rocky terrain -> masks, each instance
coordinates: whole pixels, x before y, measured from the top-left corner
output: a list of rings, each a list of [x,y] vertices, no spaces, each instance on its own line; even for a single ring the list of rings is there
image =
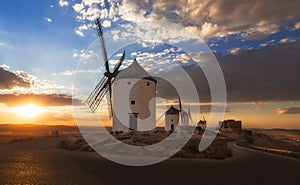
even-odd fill
[[[195,133],[189,140],[182,149],[175,154],[172,158],[178,158],[201,159],[205,159],[203,158],[212,159],[224,159],[232,157],[232,152],[227,143],[231,140],[224,137],[218,136],[209,147],[205,150],[200,153],[198,149],[201,138],[201,133],[200,135]],[[145,146],[150,145],[161,142],[163,140],[171,134],[163,131],[147,132],[139,132],[131,131],[133,132],[115,134],[114,137],[120,141],[129,145],[138,146]],[[73,137],[68,137],[61,141],[58,148],[61,148],[74,151],[77,150],[92,152],[94,151],[86,142],[81,136],[71,136]],[[126,153],[125,148],[123,152],[123,150],[120,145],[116,145],[116,147],[112,149],[121,153]],[[106,148],[105,143],[100,144]],[[162,152],[166,148],[161,148]]]

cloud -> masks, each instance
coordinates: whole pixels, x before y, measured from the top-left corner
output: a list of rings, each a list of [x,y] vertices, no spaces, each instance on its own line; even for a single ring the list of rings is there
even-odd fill
[[[261,47],[265,47],[269,44],[265,43],[261,43],[260,45]]]
[[[11,68],[9,66],[5,64],[1,64],[0,67],[1,68],[5,70],[9,70]]]
[[[295,24],[294,28],[296,29],[300,29],[300,22],[297,22],[299,23]]]
[[[68,6],[70,4],[65,0],[59,0],[59,4],[61,7]]]
[[[296,39],[288,37],[289,38],[284,38],[279,41],[279,43],[284,44],[293,43],[297,41]]]
[[[72,102],[72,96],[64,94],[0,94],[0,103],[4,103],[8,106],[18,106],[26,104],[33,103],[42,106],[69,106],[73,105]],[[80,101],[75,99],[75,101],[74,99],[75,104],[81,104]]]
[[[300,107],[289,107],[285,108],[281,108],[277,109],[277,113],[282,115],[287,114],[300,114]]]
[[[78,13],[78,17],[77,15],[76,19],[81,22],[90,21],[94,21],[100,14],[101,16],[101,18],[107,18],[108,16],[108,11],[105,6],[104,0],[83,0],[79,3],[77,3],[72,6],[73,10]]]
[[[11,49],[15,47],[11,45],[4,42],[0,42],[0,47],[10,48]]]
[[[232,54],[238,54],[241,49],[239,48],[233,48],[228,51]]]
[[[84,37],[85,36],[83,32],[77,28],[73,30],[75,31],[74,32],[81,37]]]
[[[130,1],[124,0],[123,3],[118,6],[119,10],[119,15],[122,19],[132,21],[147,19],[147,20],[156,19],[169,21],[180,24],[183,26],[197,28],[196,33],[199,33],[204,39],[216,36],[224,36],[239,33],[244,33],[244,37],[250,39],[256,39],[262,37],[264,37],[277,32],[279,27],[290,23],[296,20],[300,15],[299,11],[300,2],[296,0],[292,0],[287,3],[283,3],[279,0],[272,1],[268,0],[264,1],[256,0],[251,1],[239,0],[219,1],[205,0],[200,2],[198,1],[184,1],[180,0],[170,1],[161,0],[153,1],[149,7],[149,2],[145,0],[139,1]],[[244,13],[249,11],[252,13]]]
[[[86,36],[84,35],[83,31],[88,30],[94,25],[90,23],[88,24],[83,24],[78,27],[77,26],[74,30],[75,33],[81,37],[82,37]]]
[[[300,22],[299,22],[295,24],[293,29],[290,30],[293,31],[300,29]]]
[[[213,43],[208,46],[210,47],[215,47],[220,46],[218,44],[214,43]]]
[[[93,51],[95,50],[91,50],[87,51],[83,50],[77,51],[79,50],[74,50],[72,56],[72,57],[77,58],[79,58],[81,60],[86,61],[93,57],[97,52]]]
[[[75,31],[74,29],[75,33],[81,37],[84,37],[85,36],[83,32],[84,30],[88,30],[90,28],[85,24],[82,25],[76,28],[75,27]]]
[[[72,8],[78,13],[82,12],[81,11],[84,7],[84,5],[82,4],[76,3],[78,4],[73,5]]]
[[[61,74],[65,76],[70,76],[74,74],[74,72],[72,71],[65,71]]]
[[[241,34],[242,38],[249,40],[258,40],[266,37],[270,35],[274,34],[279,31],[280,25],[279,23],[275,24],[269,24],[268,22],[262,21],[264,22],[259,23],[253,28],[251,28],[247,30],[242,31]]]
[[[111,21],[105,20],[104,20],[102,24],[104,28],[105,27],[110,27],[111,25]]]
[[[0,89],[12,89],[15,87],[29,88],[32,85],[29,78],[28,74],[24,72],[17,72],[11,71],[9,70],[9,66],[5,65],[1,65],[0,68]]]
[[[48,22],[52,22],[52,19],[47,17],[45,17],[44,20]]]
[[[220,27],[216,24],[205,22],[204,22],[201,27],[201,28],[202,29],[197,31],[198,28],[194,26],[195,29],[191,31],[194,31],[195,33],[200,32],[199,34],[201,38],[205,39],[208,38],[221,34],[219,33]]]

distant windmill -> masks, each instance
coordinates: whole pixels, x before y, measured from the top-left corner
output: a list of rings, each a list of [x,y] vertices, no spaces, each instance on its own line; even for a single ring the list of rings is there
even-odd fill
[[[188,107],[188,114],[189,118],[192,122],[193,124],[194,122],[192,118],[190,107]]]
[[[190,107],[188,107],[188,112],[187,112],[182,109],[182,105],[180,97],[179,98],[179,110],[181,118],[181,121],[182,125],[189,125],[189,121],[190,119],[193,124],[193,120],[191,114]]]
[[[92,112],[95,112],[103,99],[105,95],[106,95],[109,112],[109,118],[113,117],[112,102],[112,84],[118,73],[123,61],[124,61],[125,55],[125,49],[119,61],[115,66],[112,73],[110,70],[109,63],[107,56],[107,53],[105,45],[104,37],[100,18],[97,18],[95,21],[96,26],[99,38],[100,38],[100,42],[102,53],[103,59],[105,63],[105,67],[106,71],[103,77],[89,96],[86,101],[88,105]]]
[[[165,114],[165,130],[173,132],[175,128],[179,125],[181,119],[181,125],[184,126],[189,126],[189,121],[193,122],[191,114],[190,107],[188,107],[188,112],[187,112],[182,109],[182,105],[180,97],[179,98],[179,110],[172,106],[165,112],[162,115],[162,116],[157,119],[157,123]]]

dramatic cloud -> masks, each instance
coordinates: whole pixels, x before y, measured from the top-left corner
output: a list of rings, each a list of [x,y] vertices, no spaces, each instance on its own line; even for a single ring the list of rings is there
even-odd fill
[[[180,25],[196,33],[205,39],[209,39],[213,37],[224,37],[236,34],[235,38],[242,40],[260,39],[276,33],[282,29],[289,28],[293,30],[299,29],[300,5],[300,1],[296,0],[291,0],[284,2],[280,0],[255,0],[251,1],[245,0],[228,0],[224,1],[206,0],[201,1],[195,0],[186,1],[184,0],[172,0],[174,1],[162,0],[151,1],[145,0],[126,0],[120,1],[110,0],[106,1],[102,0],[82,0],[81,2],[71,5],[77,14],[76,18],[81,24],[74,31],[79,35],[84,37],[84,31],[90,29],[95,26],[92,21],[99,15],[106,26],[122,24],[121,27],[126,30],[130,30],[132,25],[126,23],[148,20],[158,20],[169,21]],[[262,43],[260,48],[256,49],[234,46],[230,51],[230,55],[222,56],[217,53],[215,54],[223,71],[227,87],[228,95],[228,100],[232,102],[269,101],[281,101],[300,100],[299,74],[300,62],[300,45],[295,38],[286,37],[278,41],[273,40]],[[200,68],[192,66],[185,66],[186,70],[197,84],[202,84],[198,88],[202,101],[210,101],[209,88],[206,78]],[[144,67],[154,68],[150,64],[154,62],[149,56],[153,53],[148,53],[146,57],[137,52],[131,54],[146,63],[140,64]],[[156,64],[167,64],[167,60],[155,60]],[[168,36],[171,32],[178,36],[176,30],[168,30]],[[83,53],[77,52],[72,55],[77,58]],[[116,34],[118,38],[125,36],[121,34]],[[150,24],[147,28],[158,26]]]
[[[72,102],[72,96],[64,94],[0,94],[0,103],[4,103],[8,106],[18,106],[26,104],[33,103],[42,106],[69,106],[73,105]],[[74,100],[75,104],[81,104],[79,100]]]
[[[31,86],[31,82],[25,77],[28,77],[28,74],[24,72],[17,72],[9,71],[9,67],[8,66],[6,67],[2,65],[1,67],[0,65],[0,89],[11,89],[15,87],[19,87],[28,88]]]
[[[217,55],[221,67],[223,71],[226,82],[229,101],[281,101],[300,100],[300,88],[299,84],[300,78],[299,74],[300,64],[300,42],[288,45],[281,45],[269,47],[265,47],[257,50],[243,50],[238,53],[239,54],[223,56]]]
[[[19,70],[15,71],[10,70],[9,66],[8,66],[4,64],[0,66],[0,88],[1,94],[14,94],[12,93],[23,94],[33,93],[40,94],[42,93],[47,94],[56,92],[60,92],[65,93],[65,86],[60,86],[50,81],[41,79],[36,76],[30,74],[26,72],[22,71]]]
[[[300,114],[300,107],[290,107],[286,108],[279,108],[277,111],[277,113],[282,115],[287,114]]]
[[[220,35],[218,36],[228,35],[236,33],[244,33],[243,36],[248,39],[257,39],[277,32],[279,27],[292,22],[298,18],[300,14],[299,12],[300,2],[296,0],[293,0],[283,3],[279,0],[263,0],[265,1],[257,0],[250,1],[244,0],[238,0],[216,1],[209,0],[201,1],[194,0],[190,1],[179,0],[171,1],[159,0],[157,1],[153,1],[153,13],[166,19],[185,25],[198,27],[200,35],[205,38],[214,35]],[[181,21],[177,18],[177,17],[181,17]]]
[[[299,84],[300,78],[299,74],[300,64],[300,41],[292,44],[279,45],[261,48],[256,50],[241,50],[237,53],[224,56],[217,53],[214,54],[218,60],[224,76],[227,90],[227,97],[229,102],[253,102],[284,101],[300,101],[300,88]],[[199,66],[192,65],[184,66],[185,71],[191,76],[196,85],[199,96],[201,102],[209,102],[211,101],[209,84],[203,72]],[[174,93],[172,97],[173,88],[163,89],[163,93],[161,97],[175,98]],[[205,56],[203,53],[201,57],[204,63],[200,63],[200,67],[205,67]]]
[[[91,28],[93,26],[85,22],[94,20],[99,14],[103,20],[109,20],[115,22],[121,19],[132,22],[147,20],[164,20],[179,24],[197,33],[204,39],[208,39],[215,36],[222,37],[234,34],[239,34],[245,39],[259,39],[275,33],[282,27],[287,25],[294,24],[296,30],[299,26],[296,21],[300,15],[300,1],[296,0],[291,0],[284,2],[280,0],[254,0],[250,1],[246,0],[228,0],[224,1],[204,0],[203,1],[193,0],[188,1],[184,0],[158,0],[154,1],[142,0],[125,0],[121,1],[109,0],[105,4],[104,0],[83,0],[73,5],[73,9],[78,13],[77,20]],[[78,34],[83,35],[76,29]],[[108,27],[110,24],[106,24]]]

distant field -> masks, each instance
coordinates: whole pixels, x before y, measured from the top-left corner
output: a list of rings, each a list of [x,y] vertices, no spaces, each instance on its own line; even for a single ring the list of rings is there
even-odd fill
[[[53,126],[49,125],[43,125],[23,124],[22,125],[16,124],[0,124],[0,144],[12,142],[18,140],[30,139],[32,138],[44,136],[50,136],[52,130],[57,130],[61,136],[62,135],[79,134],[79,129],[75,126],[69,126],[57,125]]]
[[[254,129],[255,133],[261,133],[269,136],[275,139],[289,143],[294,143],[292,144],[299,145],[300,143],[300,130],[294,130],[276,129]]]
[[[252,132],[247,132],[238,143],[239,145],[267,152],[279,154],[292,157],[300,158],[300,130],[295,130],[275,129],[252,129],[251,128]]]

